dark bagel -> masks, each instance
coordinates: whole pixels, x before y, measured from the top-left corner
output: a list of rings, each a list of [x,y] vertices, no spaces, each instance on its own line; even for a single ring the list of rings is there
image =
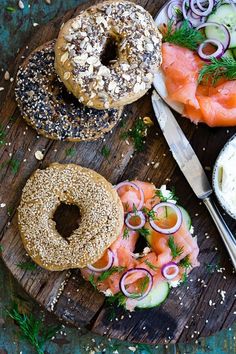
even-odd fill
[[[24,62],[20,68],[17,77],[16,90],[15,88],[16,99],[24,119],[40,134],[48,138],[53,139],[71,141],[75,141],[96,140],[112,129],[118,121],[121,115],[122,111],[113,109],[107,110],[98,110],[84,106],[73,95],[68,93],[63,83],[59,80],[54,68],[54,49],[55,41],[51,41],[37,48]]]

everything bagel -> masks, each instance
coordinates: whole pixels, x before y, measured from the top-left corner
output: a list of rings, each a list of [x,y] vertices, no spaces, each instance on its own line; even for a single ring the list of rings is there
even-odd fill
[[[99,109],[118,108],[135,101],[144,95],[151,86],[154,74],[157,70],[161,62],[161,36],[150,14],[142,7],[133,3],[125,1],[106,1],[81,12],[77,17],[68,21],[61,29],[55,47],[55,69],[68,90],[74,94],[82,103],[90,107]]]

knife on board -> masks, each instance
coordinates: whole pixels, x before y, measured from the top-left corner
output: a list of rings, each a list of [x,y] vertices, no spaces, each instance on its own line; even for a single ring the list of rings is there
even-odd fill
[[[233,265],[236,271],[236,241],[232,233],[225,222],[218,209],[210,197],[213,191],[202,166],[198,158],[175,118],[170,109],[157,93],[154,88],[152,95],[152,103],[156,118],[173,155],[173,156],[196,196],[203,201],[216,225],[232,261]]]

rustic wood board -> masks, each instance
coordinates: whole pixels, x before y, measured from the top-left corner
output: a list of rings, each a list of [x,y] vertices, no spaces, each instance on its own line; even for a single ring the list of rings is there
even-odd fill
[[[7,266],[26,291],[46,309],[54,313],[60,318],[77,326],[85,326],[96,333],[129,341],[150,343],[184,342],[210,335],[224,328],[230,327],[234,321],[236,283],[231,264],[219,235],[207,212],[194,195],[174,161],[157,124],[150,129],[144,151],[140,153],[135,152],[132,144],[128,145],[120,139],[120,132],[131,127],[137,117],[149,116],[154,120],[149,94],[126,108],[125,129],[118,125],[106,138],[105,142],[101,140],[91,143],[80,143],[74,144],[49,140],[38,136],[35,131],[28,127],[20,117],[14,97],[14,82],[7,82],[2,79],[0,85],[6,88],[0,94],[0,108],[1,126],[6,133],[5,142],[0,151],[1,161],[0,177],[1,185],[1,203],[6,203],[5,207],[0,208],[0,217],[2,256]],[[38,267],[35,271],[25,271],[17,267],[18,263],[28,259],[23,248],[17,226],[17,209],[22,189],[27,179],[36,168],[43,168],[55,161],[63,163],[74,162],[93,169],[99,172],[113,183],[129,178],[150,179],[157,185],[167,183],[175,187],[181,203],[191,214],[200,247],[200,258],[201,266],[192,272],[188,284],[172,290],[168,300],[161,306],[155,309],[135,312],[131,315],[120,308],[115,309],[115,318],[110,318],[111,310],[104,301],[104,297],[93,289],[91,285],[84,281],[77,270],[69,272],[48,272]],[[211,129],[203,125],[195,126],[186,119],[178,117],[178,121],[189,139],[203,165],[212,168],[217,155],[224,144],[235,132],[235,128],[227,129],[223,128]],[[23,56],[27,56],[31,51],[41,44],[56,37],[61,24],[88,5],[82,5],[78,9],[67,12],[64,16],[49,23],[43,27],[37,28],[29,40],[28,46],[20,51],[15,61],[9,65],[9,71],[15,75]],[[164,1],[146,0],[136,1],[151,12],[154,17]],[[11,164],[5,164],[11,157],[20,162],[18,173],[13,173]],[[112,150],[108,160],[102,156],[101,149],[105,144]],[[220,265],[224,270],[211,273],[205,264]],[[40,162],[35,159],[34,154],[38,149],[44,152],[44,160]],[[72,157],[66,155],[66,150],[72,146],[76,148],[76,154]],[[233,231],[236,231],[236,221],[226,218]],[[159,167],[154,169],[151,161],[159,162]],[[225,299],[222,303],[221,290],[226,291]],[[209,307],[209,300],[216,304]],[[211,179],[211,172],[207,167],[207,172]]]

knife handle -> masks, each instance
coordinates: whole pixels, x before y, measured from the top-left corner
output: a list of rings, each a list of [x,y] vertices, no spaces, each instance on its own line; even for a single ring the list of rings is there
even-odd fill
[[[211,216],[214,221],[217,228],[221,236],[230,256],[232,262],[235,269],[236,271],[236,241],[233,235],[220,213],[218,209],[212,200],[208,197],[204,199],[203,200],[203,201],[207,208]]]

